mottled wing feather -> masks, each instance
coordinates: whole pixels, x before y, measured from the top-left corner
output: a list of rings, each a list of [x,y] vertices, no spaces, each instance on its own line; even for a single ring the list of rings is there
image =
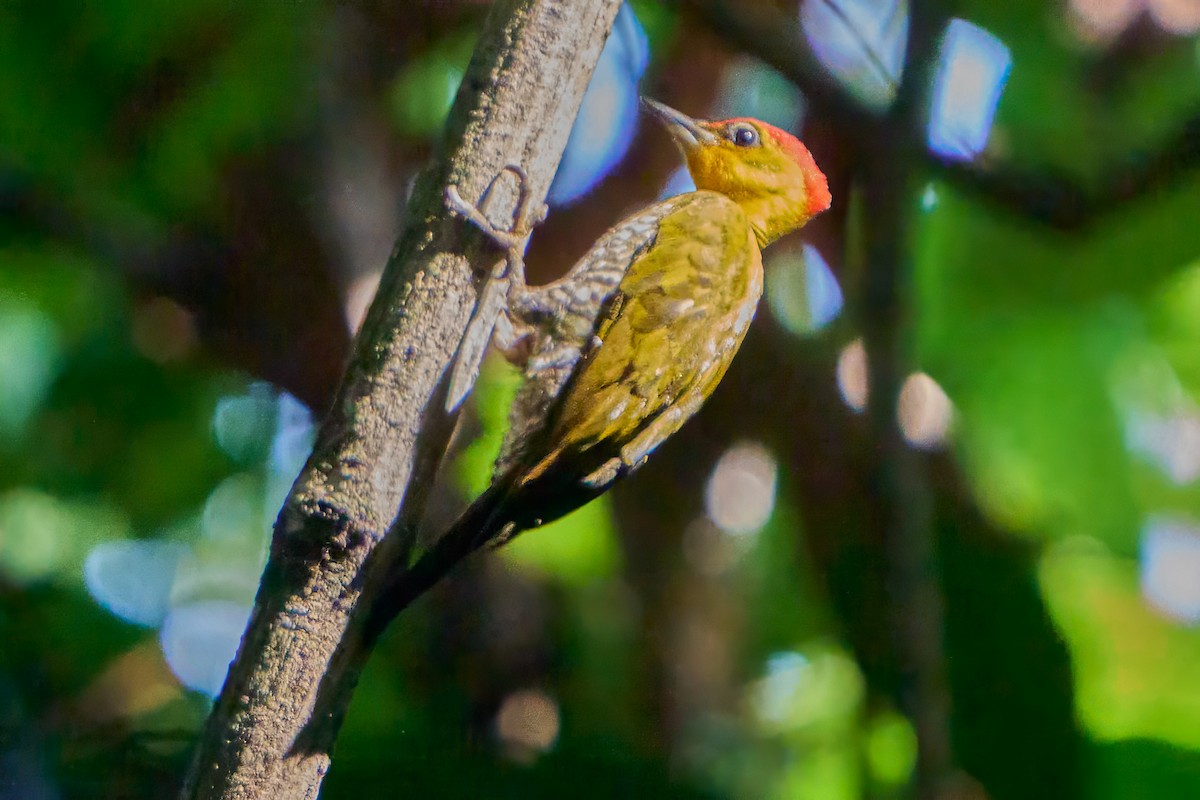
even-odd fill
[[[495,467],[495,476],[500,477],[522,460],[529,448],[540,448],[545,439],[537,435],[546,424],[550,410],[593,337],[599,316],[633,262],[654,244],[663,218],[689,202],[690,195],[681,195],[660,202],[629,217],[609,229],[559,281],[533,290],[525,297],[517,298],[511,311],[518,321],[533,328],[525,381],[513,402],[508,427]]]
[[[761,294],[761,257],[746,217],[738,206],[723,195],[698,191],[660,220],[657,242],[631,265],[596,329],[594,343],[565,390],[542,461],[529,471],[532,478],[547,471],[558,458],[573,457],[592,448],[619,457],[631,468],[690,417],[723,375],[741,341]]]

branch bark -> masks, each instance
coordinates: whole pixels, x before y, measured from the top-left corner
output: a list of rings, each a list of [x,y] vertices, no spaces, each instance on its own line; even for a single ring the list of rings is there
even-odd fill
[[[362,637],[363,612],[391,570],[411,546],[412,528],[397,528],[398,535],[382,536],[397,515],[417,519],[455,420],[442,411],[443,380],[476,302],[475,278],[496,260],[477,234],[449,215],[443,204],[443,188],[452,181],[467,198],[478,197],[507,163],[525,166],[534,198],[540,202],[553,176],[583,94],[619,6],[619,0],[501,0],[494,5],[450,117],[440,154],[417,182],[409,208],[409,221],[391,256],[332,409],[319,431],[314,451],[281,510],[253,614],[239,652],[201,738],[183,793],[183,798],[315,798],[330,763],[330,752],[370,645]],[[501,185],[493,192],[488,211],[500,223],[516,201],[511,186]]]

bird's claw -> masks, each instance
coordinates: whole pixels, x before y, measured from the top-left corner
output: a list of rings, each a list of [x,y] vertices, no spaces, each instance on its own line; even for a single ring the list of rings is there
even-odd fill
[[[470,203],[463,198],[455,185],[451,185],[446,188],[446,202],[450,210],[468,220],[478,228],[490,239],[502,249],[507,251],[519,247],[524,238],[515,224],[513,230],[504,230],[497,227],[483,213],[478,206]]]
[[[462,197],[456,185],[449,185],[446,189],[445,196],[447,207],[473,224],[506,253],[509,270],[520,285],[524,286],[523,263],[523,251],[529,237],[535,227],[545,220],[549,208],[544,202],[533,208],[528,175],[520,165],[510,164],[505,166],[486,188],[477,204],[470,203]],[[512,224],[507,230],[497,226],[482,212],[482,207],[490,196],[493,189],[505,172],[511,172],[517,179],[517,200]]]

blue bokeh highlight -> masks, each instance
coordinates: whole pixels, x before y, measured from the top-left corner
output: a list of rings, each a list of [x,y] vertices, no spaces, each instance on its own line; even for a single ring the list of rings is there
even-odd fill
[[[994,116],[1012,65],[1011,53],[1008,47],[991,33],[962,19],[952,19],[942,42],[934,86],[928,133],[928,145],[933,152],[955,160],[972,160],[986,147],[993,124]]]
[[[625,156],[633,139],[638,121],[638,84],[649,63],[649,44],[644,30],[627,2],[621,7],[586,92],[557,172],[548,193],[547,200],[551,206],[569,205],[590,192]]]
[[[1193,625],[1200,622],[1200,568],[1200,525],[1188,519],[1164,516],[1152,516],[1143,527],[1140,543],[1140,580],[1142,592],[1147,601],[1164,614],[1180,622]]]
[[[805,269],[805,284],[808,307],[811,318],[810,323],[813,330],[819,330],[833,321],[841,312],[844,305],[844,297],[837,280],[825,259],[814,245],[806,243],[802,246]]]
[[[800,13],[801,27],[817,58],[855,94],[866,103],[879,108],[887,107],[894,98],[905,63],[909,14],[907,0],[804,0]]]
[[[244,630],[265,558],[272,522],[312,447],[315,423],[309,409],[292,396],[263,383],[253,383],[242,393],[229,395],[218,400],[213,415],[213,437],[221,448],[243,468],[218,484],[196,516],[154,539],[106,541],[92,548],[84,562],[84,582],[93,598],[111,613],[131,623],[159,629],[159,640],[166,662],[184,687],[213,696],[219,691]]]

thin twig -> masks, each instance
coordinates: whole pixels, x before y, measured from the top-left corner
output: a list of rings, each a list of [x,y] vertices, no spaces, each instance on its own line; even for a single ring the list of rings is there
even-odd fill
[[[867,38],[846,12],[840,0],[822,0],[823,4],[839,19],[855,39],[870,63],[877,73],[879,78],[890,91],[895,91],[898,86],[895,76],[884,62],[876,47]],[[892,13],[888,20],[883,23],[880,30],[886,30],[900,10],[900,3],[896,2],[892,9]]]
[[[1104,179],[1090,188],[1073,177],[1048,171],[1045,167],[1026,169],[1010,161],[962,162],[920,148],[912,154],[917,164],[924,164],[935,176],[964,189],[996,207],[1027,220],[1062,232],[1085,233],[1110,214],[1131,203],[1182,184],[1200,164],[1200,111],[1189,115],[1151,147],[1140,148],[1099,166],[1093,171]],[[887,110],[871,107],[851,93],[821,65],[795,18],[765,4],[722,0],[677,0],[718,35],[738,49],[758,57],[795,83],[822,119],[835,127],[840,140],[850,143],[861,152],[876,140]],[[914,118],[910,124],[922,127],[924,118]]]

